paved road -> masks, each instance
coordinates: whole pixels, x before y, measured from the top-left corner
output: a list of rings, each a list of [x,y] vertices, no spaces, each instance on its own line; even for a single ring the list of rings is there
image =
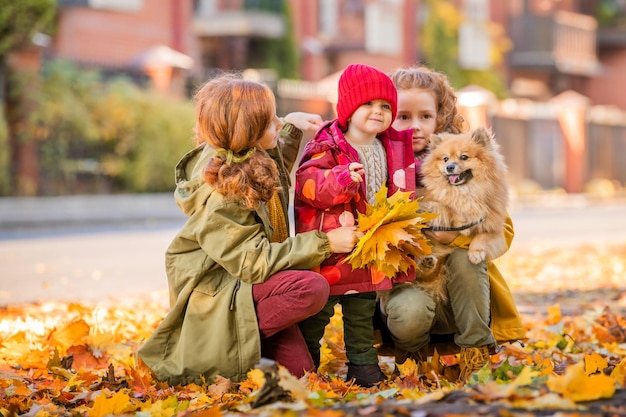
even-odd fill
[[[165,249],[184,220],[173,202],[171,195],[145,195],[147,196],[83,197],[56,199],[0,199],[0,305],[18,304],[49,299],[72,301],[96,301],[111,298],[119,299],[149,293],[162,302],[167,287],[163,263]],[[584,243],[626,242],[626,201],[592,202],[584,198],[570,197],[522,203],[512,206],[511,213],[517,231],[512,250],[519,250],[528,245],[544,244],[568,246]]]

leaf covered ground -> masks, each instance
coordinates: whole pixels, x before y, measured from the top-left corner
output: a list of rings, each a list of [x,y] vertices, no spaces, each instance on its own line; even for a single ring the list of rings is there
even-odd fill
[[[47,301],[34,304],[6,306],[0,309],[0,413],[5,416],[17,415],[36,416],[78,415],[94,417],[116,414],[144,416],[222,416],[238,413],[253,415],[373,416],[378,415],[492,415],[517,416],[542,415],[626,415],[626,256],[625,244],[557,248],[548,244],[511,251],[497,261],[515,296],[527,330],[528,341],[503,346],[500,352],[492,356],[491,363],[462,384],[455,380],[457,359],[453,356],[434,358],[418,374],[416,364],[409,359],[399,370],[401,374],[375,388],[365,389],[343,381],[345,371],[340,314],[335,316],[325,335],[324,358],[319,374],[310,374],[298,380],[273,364],[264,363],[250,373],[246,381],[236,383],[220,378],[202,385],[171,386],[155,381],[148,370],[136,361],[136,349],[148,337],[167,311],[165,293],[121,300],[105,300],[96,305]],[[394,358],[381,357],[382,368],[391,375]]]

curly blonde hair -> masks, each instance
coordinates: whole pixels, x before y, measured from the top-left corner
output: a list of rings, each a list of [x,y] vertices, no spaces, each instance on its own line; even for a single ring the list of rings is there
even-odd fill
[[[459,114],[456,106],[457,98],[453,88],[451,86],[446,75],[423,66],[413,66],[399,69],[390,74],[391,79],[398,90],[403,90],[415,88],[433,91],[437,105],[436,128],[435,133],[446,132],[458,134],[468,130],[468,126],[463,117]]]
[[[217,149],[223,149],[227,152],[217,152],[215,157],[208,162],[204,169],[204,181],[211,185],[229,201],[240,201],[243,206],[252,210],[257,208],[261,202],[268,202],[273,194],[279,190],[279,173],[275,163],[265,151],[260,147],[259,142],[275,116],[276,111],[274,94],[269,87],[261,83],[245,80],[234,74],[225,74],[208,81],[199,88],[195,95],[197,120],[195,130],[197,144],[205,142]],[[228,161],[226,154],[230,151],[237,162]],[[251,152],[252,147],[257,149]]]

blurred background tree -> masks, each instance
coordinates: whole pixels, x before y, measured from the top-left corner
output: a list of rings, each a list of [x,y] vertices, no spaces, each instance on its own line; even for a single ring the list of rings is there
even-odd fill
[[[600,26],[605,27],[626,27],[626,2],[622,0],[601,0],[597,2],[595,9],[595,16],[597,19]]]
[[[120,77],[105,81],[98,72],[85,70],[63,61],[50,61],[44,65],[37,111],[31,115],[31,128],[28,133],[38,141],[41,170],[47,174],[40,181],[40,194],[47,195],[125,192],[156,192],[171,191],[174,186],[174,168],[181,155],[194,146],[193,128],[194,118],[194,108],[192,103],[185,99],[177,100],[151,90],[142,89],[128,79]]]
[[[57,7],[55,0],[0,0],[0,94],[3,109],[0,119],[0,195],[56,195],[85,193],[170,191],[173,186],[173,168],[181,154],[193,146],[192,127],[194,115],[193,105],[186,99],[174,100],[150,90],[142,89],[129,80],[121,78],[104,81],[100,73],[60,61],[41,62],[39,42],[46,41],[46,34],[53,34]]]
[[[427,0],[423,3],[427,11],[423,16],[423,21],[421,34],[422,50],[426,65],[446,74],[456,89],[472,84],[482,87],[493,92],[500,98],[507,97],[507,92],[504,81],[496,69],[502,62],[506,52],[511,48],[511,42],[505,35],[504,30],[493,22],[488,23],[488,31],[491,43],[490,58],[492,68],[488,70],[472,70],[462,68],[459,64],[459,29],[465,18],[462,11],[451,2],[447,0]]]
[[[262,54],[265,58],[265,66],[268,68],[274,68],[277,72],[278,78],[299,78],[298,69],[298,63],[297,46],[295,42],[295,38],[293,32],[293,22],[287,2],[283,2],[282,12],[287,26],[285,34],[282,38],[276,39],[270,39],[265,42],[265,47],[261,49]]]
[[[2,99],[6,137],[0,147],[6,150],[0,155],[0,167],[3,167],[0,177],[5,178],[0,184],[0,192],[16,192],[19,188],[24,195],[36,195],[36,182],[32,178],[37,172],[36,149],[36,145],[25,131],[30,122],[29,116],[37,104],[31,93],[37,89],[39,53],[37,43],[45,41],[46,37],[54,32],[57,5],[55,0],[0,0],[0,95]],[[19,73],[22,82],[14,81]],[[12,178],[17,179],[17,183],[11,183]],[[17,155],[24,156],[18,160]]]

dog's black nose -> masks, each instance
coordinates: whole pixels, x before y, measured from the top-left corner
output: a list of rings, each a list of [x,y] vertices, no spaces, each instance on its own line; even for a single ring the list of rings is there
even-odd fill
[[[451,164],[447,164],[445,167],[447,173],[453,173],[455,172],[456,164],[454,163],[449,163]]]

